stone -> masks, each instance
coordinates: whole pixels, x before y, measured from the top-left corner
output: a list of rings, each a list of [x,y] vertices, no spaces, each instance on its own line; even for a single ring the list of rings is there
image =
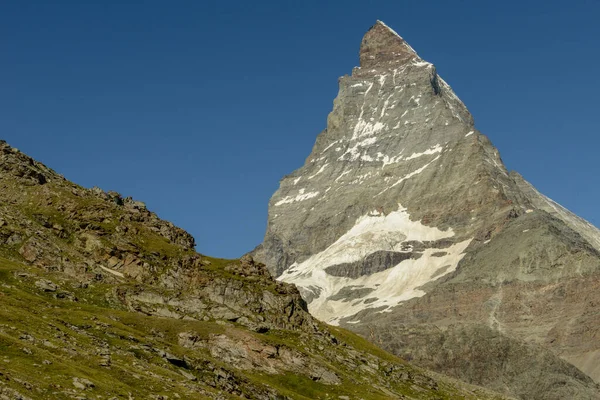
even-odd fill
[[[45,279],[42,279],[35,282],[35,286],[41,290],[47,292],[55,292],[58,290],[58,286],[53,282]]]
[[[10,246],[22,243],[23,239],[21,235],[17,233],[13,233],[6,241],[6,244]]]
[[[38,241],[34,238],[30,238],[23,246],[19,248],[19,252],[23,257],[27,261],[32,263],[38,260],[41,256],[43,252],[42,247]]]
[[[97,250],[103,249],[104,245],[100,239],[96,234],[89,232],[84,232],[79,235],[79,239],[82,247],[84,248],[86,252],[91,253]]]
[[[191,381],[196,381],[198,380],[196,376],[186,371],[182,370],[180,371],[179,371],[185,378]]]
[[[72,380],[73,384],[77,389],[84,390],[93,389],[95,386],[93,382],[85,378],[74,377]]]

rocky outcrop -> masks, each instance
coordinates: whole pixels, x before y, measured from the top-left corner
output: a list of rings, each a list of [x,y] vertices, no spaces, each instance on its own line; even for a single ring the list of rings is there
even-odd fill
[[[274,345],[263,342],[250,335],[241,335],[235,338],[222,334],[211,335],[208,339],[203,340],[192,334],[182,332],[179,336],[179,341],[182,346],[195,349],[200,348],[208,350],[213,357],[220,359],[240,370],[250,370],[273,374],[278,374],[284,372],[291,372],[307,376],[311,380],[330,385],[338,385],[342,383],[339,377],[331,370],[313,363],[310,357],[292,348],[282,345]]]
[[[600,230],[539,193],[517,173],[508,173],[495,147],[476,129],[472,115],[431,63],[422,60],[404,39],[380,21],[365,34],[359,51],[360,66],[339,80],[340,89],[324,131],[319,134],[305,165],[283,178],[269,205],[268,228],[263,242],[252,254],[263,263],[282,281],[297,284],[312,314],[329,323],[341,325],[382,341],[387,348],[432,368],[526,398],[551,398],[550,392],[590,399],[600,395],[590,377],[600,381],[600,341],[588,333],[600,327],[600,320],[592,305],[597,303],[596,286],[600,268]],[[467,338],[446,341],[447,351],[458,354],[477,370],[500,374],[496,381],[461,372],[450,363],[432,361],[439,349],[439,335],[433,327],[445,330],[451,325],[454,333],[481,326],[490,331],[480,336],[478,351],[464,352],[458,344]],[[485,343],[497,334],[511,355],[496,369],[497,355],[485,356]],[[421,334],[420,340],[412,343],[390,333],[398,323]],[[566,360],[589,376],[564,365]],[[556,390],[556,382],[564,382],[564,390]]]
[[[306,305],[299,292],[294,286],[280,282],[276,282],[271,276],[264,265],[255,263],[251,257],[247,256],[237,262],[231,261],[221,271],[212,269],[211,261],[200,261],[199,265],[186,265],[170,269],[153,288],[124,286],[115,288],[114,296],[131,310],[139,311],[149,315],[166,316],[177,318],[191,318],[199,320],[224,320],[237,323],[257,332],[265,332],[271,329],[287,329],[311,332],[318,330],[317,325],[308,312]]]
[[[5,174],[7,173],[21,179],[22,184],[27,185],[45,184],[51,179],[62,179],[56,173],[30,157],[20,152],[18,149],[10,147],[5,141],[0,140],[0,171]]]

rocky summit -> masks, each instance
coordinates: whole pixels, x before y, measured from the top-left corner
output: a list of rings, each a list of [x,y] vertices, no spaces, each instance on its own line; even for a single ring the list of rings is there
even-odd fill
[[[425,61],[395,32],[379,20],[365,35],[360,46],[360,66],[339,80],[339,91],[325,129],[319,136],[304,166],[283,178],[269,204],[268,225],[264,241],[253,253],[281,281],[296,284],[313,315],[327,323],[347,327],[400,356],[426,367],[524,399],[600,399],[596,382],[600,382],[600,230],[543,195],[517,173],[507,171],[496,148],[476,128],[471,114],[430,62]]]
[[[259,399],[270,400],[305,399],[505,399],[502,395],[415,367],[342,328],[328,326],[309,315],[305,302],[293,285],[275,281],[265,266],[246,256],[239,260],[216,259],[196,253],[194,240],[187,232],[160,218],[139,201],[97,188],[82,188],[0,140],[0,400],[62,399],[153,400],[182,399]]]

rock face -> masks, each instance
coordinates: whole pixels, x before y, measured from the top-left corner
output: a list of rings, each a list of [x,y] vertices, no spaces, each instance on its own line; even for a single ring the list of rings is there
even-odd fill
[[[344,329],[326,326],[308,314],[307,305],[294,285],[275,281],[265,266],[246,256],[239,260],[214,259],[194,252],[194,240],[188,233],[150,212],[143,203],[112,192],[79,187],[4,142],[0,142],[0,387],[0,399],[227,399],[236,398],[255,399],[400,398],[423,399],[453,398],[462,399],[503,399],[500,395],[414,367]]]
[[[594,334],[600,326],[598,283],[600,279],[600,230],[534,190],[519,174],[508,172],[490,141],[475,128],[472,116],[432,64],[423,60],[400,36],[380,21],[367,32],[360,47],[360,66],[339,80],[340,90],[327,121],[327,127],[319,136],[304,166],[284,178],[269,204],[268,228],[263,243],[252,253],[281,280],[297,285],[315,317],[359,331],[386,348],[435,369],[527,399],[596,398],[600,395],[590,377],[600,381],[600,339]],[[441,331],[449,351],[466,356],[476,375],[438,358]],[[497,368],[490,368],[496,360],[486,355],[488,339],[500,336],[508,355]],[[467,355],[458,349],[466,331],[480,332]],[[533,368],[536,379],[525,385],[519,374]],[[525,354],[537,354],[540,365],[525,362]],[[397,335],[391,333],[396,326],[404,327]],[[556,382],[565,382],[561,390],[556,389]],[[516,351],[517,346],[526,346],[528,351]],[[413,335],[419,336],[419,341],[408,340]]]

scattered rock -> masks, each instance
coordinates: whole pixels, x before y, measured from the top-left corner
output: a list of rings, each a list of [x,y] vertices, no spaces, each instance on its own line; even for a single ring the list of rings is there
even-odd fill
[[[22,243],[23,239],[21,235],[17,233],[14,233],[6,240],[6,244],[10,246]]]
[[[89,380],[85,378],[74,377],[72,381],[74,386],[77,388],[81,390],[87,390],[92,389],[95,387],[94,383]]]
[[[185,378],[191,381],[197,381],[197,377],[194,375],[186,371],[182,370],[180,371],[179,371]]]
[[[44,279],[42,279],[35,282],[35,286],[40,289],[46,292],[55,292],[58,290],[58,286],[54,283],[51,281]]]
[[[27,261],[32,263],[36,261],[41,255],[43,253],[42,246],[35,238],[31,238],[19,249],[19,253],[23,256],[23,258]]]

